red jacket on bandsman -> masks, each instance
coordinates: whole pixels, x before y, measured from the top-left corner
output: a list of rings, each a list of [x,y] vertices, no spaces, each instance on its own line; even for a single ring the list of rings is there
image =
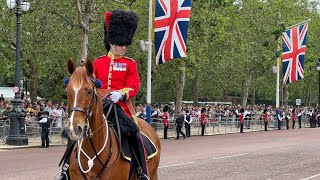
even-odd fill
[[[206,121],[205,113],[202,113],[200,117],[200,121],[201,125],[206,125],[207,122]]]
[[[162,116],[162,118],[164,126],[169,126],[168,116],[165,112]]]

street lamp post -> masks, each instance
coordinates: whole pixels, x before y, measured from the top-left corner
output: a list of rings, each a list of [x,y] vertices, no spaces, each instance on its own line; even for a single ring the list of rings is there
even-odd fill
[[[320,113],[319,115],[320,111],[320,57],[318,60],[317,67],[316,68],[319,74],[318,77],[318,86],[319,84],[318,93],[318,108],[317,106],[318,119],[319,121],[319,117]],[[320,123],[318,121],[318,127],[320,127]]]
[[[16,30],[16,52],[15,81],[15,85],[14,89],[15,95],[13,102],[12,100],[13,107],[9,114],[10,122],[10,128],[9,133],[6,139],[6,144],[11,145],[17,145],[19,146],[28,144],[28,139],[26,135],[25,134],[25,129],[24,122],[25,114],[22,107],[22,104],[20,88],[20,75],[21,71],[20,62],[21,55],[20,54],[21,50],[20,43],[20,33],[21,25],[20,18],[23,10],[24,11],[28,11],[30,6],[29,2],[26,0],[7,0],[7,5],[10,10],[16,8],[16,14],[17,20],[16,25],[17,23]]]

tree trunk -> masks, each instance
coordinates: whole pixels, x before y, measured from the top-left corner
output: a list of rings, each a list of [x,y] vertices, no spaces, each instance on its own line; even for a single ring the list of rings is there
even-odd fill
[[[287,83],[285,86],[285,98],[284,102],[285,100],[284,104],[285,108],[285,112],[289,111],[288,110],[288,106],[289,96],[289,86]]]
[[[79,63],[80,61],[80,64],[84,64],[85,60],[87,59],[88,53],[88,32],[84,30],[84,31],[81,38],[81,43],[79,51],[78,60]]]
[[[307,100],[308,88],[304,88],[307,90],[305,91],[304,92],[304,93],[302,101],[306,104],[303,105],[306,106],[307,102]]]
[[[228,98],[229,93],[227,89],[225,87],[223,90],[223,94],[222,101],[226,102],[226,101],[230,100]]]
[[[256,89],[254,88],[252,97],[251,98],[251,105],[255,105],[255,101],[256,97],[255,99],[256,93]]]
[[[308,106],[311,106],[311,92],[309,90],[309,101]]]
[[[192,84],[192,93],[191,91],[193,98],[194,99],[192,99],[194,103],[194,105],[197,105],[198,104],[199,90],[199,72],[197,71]]]
[[[29,82],[28,90],[30,94],[31,103],[32,102],[37,102],[37,92],[38,78],[38,74],[36,66],[33,60],[28,59],[27,61],[29,66],[29,73],[30,71],[29,77],[28,84]]]
[[[80,46],[78,58],[78,62],[81,64],[83,64],[87,58],[88,54],[88,43],[90,26],[90,22],[92,14],[92,4],[93,4],[92,0],[85,0],[84,5],[84,11],[82,14],[82,4],[81,6],[82,1],[78,0],[76,0],[76,7],[78,19],[78,23],[83,32],[81,39],[81,44]]]
[[[185,80],[186,72],[185,64],[183,60],[179,60],[181,61],[180,73],[180,77],[178,85],[177,93],[176,104],[175,113],[175,117],[177,117],[179,111],[180,113],[182,105],[183,92],[185,84]]]
[[[249,88],[252,77],[248,72],[246,75],[246,77],[243,81],[242,90],[242,105],[244,108],[247,104],[248,97],[249,93]]]

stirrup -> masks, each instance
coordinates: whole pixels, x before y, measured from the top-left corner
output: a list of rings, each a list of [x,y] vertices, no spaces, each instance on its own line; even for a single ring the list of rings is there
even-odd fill
[[[68,180],[68,176],[66,172],[67,171],[60,170],[56,175],[54,179],[55,180],[64,180],[62,179]]]
[[[137,168],[137,172],[139,175],[138,180],[150,180],[148,176],[142,172],[142,168],[140,167]]]
[[[56,175],[54,179],[55,180],[68,180],[67,169],[68,171],[69,165],[68,163],[65,163],[62,169],[62,170],[59,171]]]
[[[142,173],[139,175],[139,176],[138,180],[150,180],[148,176]]]

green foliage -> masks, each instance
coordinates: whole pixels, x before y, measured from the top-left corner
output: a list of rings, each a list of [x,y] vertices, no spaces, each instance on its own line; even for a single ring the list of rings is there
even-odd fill
[[[315,69],[320,47],[320,17],[319,12],[316,8],[318,1],[298,0],[245,0],[241,1],[229,0],[193,0],[187,46],[188,58],[177,59],[157,67],[152,61],[152,102],[166,102],[175,101],[177,88],[179,84],[179,68],[183,60],[186,67],[186,81],[184,93],[184,100],[191,100],[195,93],[210,100],[220,100],[226,95],[239,95],[243,92],[242,85],[244,78],[250,76],[252,80],[249,87],[250,97],[255,89],[256,98],[270,100],[275,99],[275,74],[272,73],[272,69],[280,52],[277,48],[280,35],[287,27],[305,20],[311,18],[309,26],[305,64],[305,78],[290,85],[290,99],[300,98],[305,99],[310,93],[312,102],[316,102],[317,90],[313,87],[318,81],[318,73]],[[72,1],[65,1],[33,0],[31,4],[30,11],[22,15],[21,44],[23,56],[22,61],[22,76],[27,75],[29,80],[37,83],[37,95],[49,99],[59,100],[65,98],[63,79],[69,75],[66,71],[66,61],[70,58],[76,60],[80,48],[81,30],[77,25],[77,16],[75,6]],[[136,96],[138,101],[145,102],[146,95],[147,69],[147,54],[139,51],[138,40],[148,40],[148,1],[142,0],[110,0],[106,1],[94,1],[92,16],[94,21],[90,24],[88,58],[93,60],[97,57],[106,53],[103,43],[103,12],[118,9],[134,10],[140,17],[138,29],[133,43],[128,50],[127,55],[137,61],[141,83],[140,93]],[[16,21],[14,11],[9,11],[2,1],[0,21],[0,57],[2,65],[0,69],[0,85],[12,86],[14,82],[15,62],[15,41]],[[198,88],[198,92],[194,91]]]

